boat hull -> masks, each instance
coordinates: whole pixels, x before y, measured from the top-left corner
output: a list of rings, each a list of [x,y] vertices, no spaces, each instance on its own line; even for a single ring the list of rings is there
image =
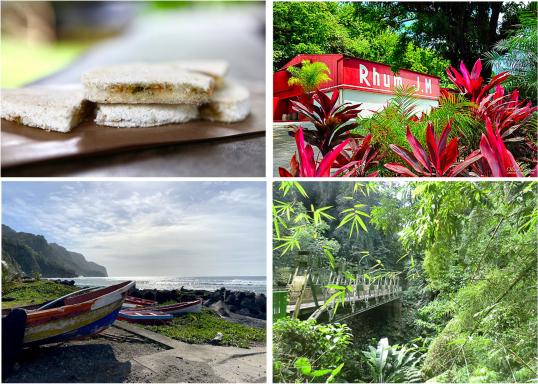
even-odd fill
[[[111,326],[114,321],[116,320],[119,313],[119,308],[104,317],[90,324],[81,326],[80,328],[54,336],[44,339],[38,340],[33,342],[25,343],[24,346],[33,346],[61,342],[88,337],[99,333]]]
[[[197,304],[196,304],[183,308],[181,308],[167,312],[165,310],[165,313],[170,313],[174,315],[175,316],[190,313],[197,313],[201,312],[202,306],[201,302]]]
[[[158,311],[170,314],[177,316],[184,314],[191,313],[197,313],[201,312],[202,306],[202,301],[203,300],[199,299],[191,302],[185,302],[171,305],[163,306],[157,306],[149,308],[144,309]]]
[[[87,337],[98,333],[109,327],[116,319],[127,294],[134,286],[134,281],[122,285],[118,289],[105,293],[100,297],[96,291],[81,296],[88,300],[75,298],[66,299],[68,304],[61,307],[27,312],[27,317],[23,343],[24,347],[66,341],[72,339]]]
[[[173,320],[173,315],[157,311],[140,311],[132,310],[134,311],[125,310],[121,310],[118,316],[118,320],[141,324],[162,324],[169,321]]]

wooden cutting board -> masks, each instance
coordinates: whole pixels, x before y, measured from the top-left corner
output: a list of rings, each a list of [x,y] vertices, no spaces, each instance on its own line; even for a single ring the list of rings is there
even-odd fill
[[[143,148],[169,144],[214,140],[222,138],[265,132],[265,92],[259,88],[255,91],[251,89],[252,105],[252,111],[247,119],[238,123],[217,123],[200,120],[182,124],[173,124],[154,127],[140,128],[115,128],[96,125],[93,121],[87,121],[76,127],[69,133],[48,132],[44,130],[25,126],[2,119],[1,124],[1,160],[2,168],[48,160],[62,158],[89,156],[104,153],[112,153],[130,149]]]

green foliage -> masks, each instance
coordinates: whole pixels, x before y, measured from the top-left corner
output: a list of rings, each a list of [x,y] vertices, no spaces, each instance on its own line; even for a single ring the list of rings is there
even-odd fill
[[[411,348],[426,356],[414,365],[422,371],[422,379],[443,382],[524,382],[537,378],[538,368],[536,362],[538,346],[535,329],[538,329],[536,271],[538,209],[536,203],[538,182],[422,182],[407,183],[383,182],[367,193],[367,184],[311,182],[301,184],[307,197],[291,191],[286,197],[275,188],[275,199],[293,205],[295,211],[289,215],[291,222],[299,212],[306,212],[310,219],[300,221],[313,228],[312,209],[307,210],[305,206],[332,207],[325,212],[338,219],[319,218],[322,222],[316,228],[322,232],[310,234],[332,239],[340,246],[338,251],[330,250],[331,257],[318,249],[328,268],[357,265],[364,277],[388,270],[399,271],[404,281],[405,290],[399,304],[397,319],[392,319],[380,308],[346,320],[354,335],[352,348],[347,347],[343,353],[354,361],[339,360],[330,366],[316,365],[314,355],[299,355],[276,368],[286,367],[288,376],[281,376],[279,380],[313,380],[306,373],[302,375],[294,365],[296,358],[307,357],[312,372],[337,368],[340,363],[346,362],[337,379],[352,381],[380,381],[378,373],[372,373],[367,356],[352,353],[363,350],[374,341],[387,337],[402,345],[417,344]],[[349,228],[339,227],[342,219],[357,204],[365,204],[359,208],[370,216],[361,216],[369,232],[361,230],[360,235],[349,237]],[[336,305],[348,287],[344,285],[330,287],[336,295],[332,304]],[[287,261],[277,254],[274,259],[276,265],[285,266]],[[282,336],[277,348],[290,348]],[[411,381],[397,376],[390,381]],[[320,380],[326,380],[329,375],[327,370]],[[308,348],[297,343],[295,349]],[[376,358],[383,355],[376,352]]]
[[[171,338],[193,344],[202,344],[210,342],[216,335],[219,332],[223,334],[222,345],[236,346],[242,348],[248,348],[255,343],[265,342],[266,334],[265,328],[261,329],[230,322],[223,319],[216,314],[204,308],[201,313],[191,313],[176,317],[169,323],[162,325],[144,325],[143,327]]]
[[[382,20],[364,17],[359,4],[320,2],[278,2],[273,4],[273,64],[275,71],[292,58],[299,54],[319,54],[338,53],[369,60],[385,63],[392,66],[395,71],[400,68],[404,68],[445,78],[444,70],[449,62],[441,57],[433,50],[426,47],[420,47],[411,41],[402,43],[400,40],[401,26],[391,25]]]
[[[403,163],[399,157],[388,146],[392,144],[411,150],[406,137],[406,128],[409,127],[414,136],[424,145],[426,144],[425,135],[427,124],[431,122],[437,135],[441,134],[444,127],[451,121],[452,130],[448,139],[458,137],[462,148],[467,148],[467,154],[470,150],[478,147],[481,135],[484,131],[483,123],[474,117],[473,112],[476,108],[475,104],[469,101],[462,95],[453,95],[439,98],[439,106],[422,115],[420,119],[416,119],[417,109],[417,103],[413,95],[414,90],[410,88],[400,88],[395,90],[395,95],[390,100],[386,108],[368,117],[362,117],[358,118],[359,126],[357,132],[364,135],[371,134],[373,144],[380,148],[380,154],[383,158],[383,163],[394,162]]]
[[[16,307],[43,303],[63,296],[78,290],[80,288],[61,284],[47,280],[39,280],[30,282],[12,281],[7,285],[2,284],[2,296],[13,298],[16,300],[2,302],[2,308],[12,308]]]
[[[350,223],[349,236],[350,238],[354,231],[358,237],[359,233],[359,225],[364,231],[368,231],[366,226],[361,216],[371,217],[361,209],[367,205],[358,203],[353,206],[353,207],[345,209],[340,214],[345,214],[337,228],[339,228]]]
[[[292,75],[288,81],[289,86],[297,85],[302,88],[305,94],[312,92],[319,88],[320,85],[331,80],[329,76],[330,71],[326,64],[322,62],[316,62],[312,63],[307,60],[302,62],[301,67],[290,67],[286,70]]]
[[[537,93],[538,85],[538,26],[536,22],[537,14],[537,9],[536,2],[530,2],[527,9],[521,10],[519,13],[520,24],[513,29],[506,38],[501,40],[496,43],[493,50],[484,54],[496,72],[509,71],[512,76],[503,84],[509,89],[517,88],[522,96],[536,102],[538,97]]]
[[[377,345],[377,347],[369,346],[369,350],[361,352],[366,358],[366,362],[370,370],[371,381],[379,383],[402,382],[421,382],[421,375],[419,369],[415,366],[419,363],[420,359],[416,351],[412,351],[404,347],[394,346],[390,346],[387,338],[382,338]]]
[[[409,249],[422,250],[424,270],[429,289],[437,294],[435,300],[419,309],[416,324],[427,333],[434,336],[422,369],[426,376],[451,382],[517,381],[514,373],[526,369],[536,372],[535,360],[537,347],[536,338],[532,335],[537,325],[536,308],[537,299],[535,266],[536,260],[536,226],[526,225],[535,219],[537,212],[535,205],[536,183],[418,183],[413,186],[414,206],[418,215],[409,218],[401,235],[403,244]]]
[[[350,351],[351,340],[352,336],[350,330],[346,325],[338,324],[316,324],[314,320],[302,321],[289,318],[280,319],[273,324],[273,378],[275,382],[314,382],[327,381],[332,375],[332,379],[337,379],[346,357]],[[319,376],[313,375],[315,371],[324,373]]]

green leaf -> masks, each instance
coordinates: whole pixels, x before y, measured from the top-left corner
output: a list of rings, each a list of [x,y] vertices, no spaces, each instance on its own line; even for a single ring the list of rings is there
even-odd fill
[[[299,369],[303,375],[308,375],[310,374],[312,369],[311,365],[309,361],[306,357],[302,357],[298,359],[297,359],[294,364],[295,368]]]
[[[331,376],[327,379],[327,383],[328,383],[332,382],[335,378],[340,372],[344,366],[345,363],[341,363],[340,365],[333,370],[332,371]]]

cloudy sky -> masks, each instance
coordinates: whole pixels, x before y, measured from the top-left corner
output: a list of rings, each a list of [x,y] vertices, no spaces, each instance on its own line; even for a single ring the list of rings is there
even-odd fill
[[[4,182],[2,198],[2,222],[16,230],[44,235],[49,242],[56,242],[71,251],[80,252],[89,260],[105,266],[110,276],[242,276],[265,275],[266,226],[265,219],[265,184],[261,182],[181,182]]]

